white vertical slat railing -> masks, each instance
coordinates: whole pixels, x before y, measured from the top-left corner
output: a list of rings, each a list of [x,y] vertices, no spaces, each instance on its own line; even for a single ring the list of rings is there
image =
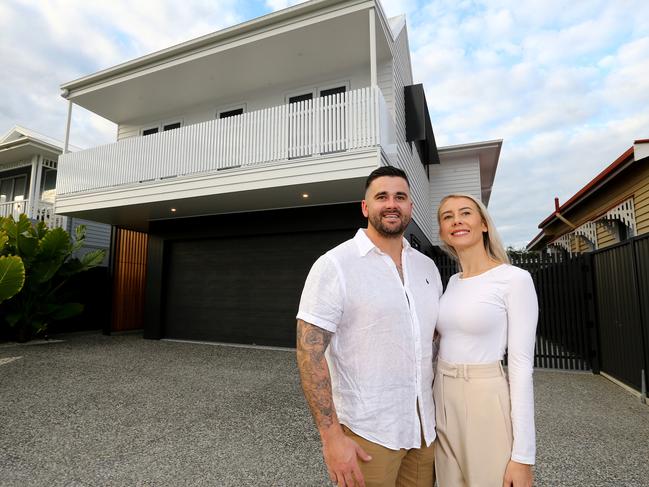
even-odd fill
[[[387,107],[378,87],[368,87],[347,92],[246,113],[238,116],[213,120],[143,137],[135,137],[87,150],[64,154],[60,157],[57,178],[57,194],[62,195],[166,179],[188,175],[213,172],[224,169],[285,161],[293,159],[372,147],[378,145],[381,139],[381,124],[385,123]]]

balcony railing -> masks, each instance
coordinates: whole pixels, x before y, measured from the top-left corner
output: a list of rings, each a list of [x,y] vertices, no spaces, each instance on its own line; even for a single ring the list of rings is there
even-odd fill
[[[277,106],[228,118],[208,121],[144,137],[136,137],[83,151],[65,154],[60,157],[58,169],[57,194],[62,195],[142,183],[204,173],[209,173],[225,169],[278,163],[295,159],[369,148],[394,143],[394,127],[382,94],[377,87],[370,87],[287,105]]]
[[[56,214],[55,209],[53,204],[45,201],[38,201],[35,205],[30,205],[30,200],[15,200],[17,201],[0,202],[0,217],[12,216],[16,221],[23,212],[31,219],[44,222],[49,228],[65,227],[66,217]]]

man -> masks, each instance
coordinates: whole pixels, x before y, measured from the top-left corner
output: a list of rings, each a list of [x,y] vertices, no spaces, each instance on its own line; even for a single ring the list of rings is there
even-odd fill
[[[303,390],[321,437],[324,458],[331,480],[340,487],[388,487],[401,486],[432,487],[434,479],[434,449],[435,429],[432,393],[432,343],[442,285],[438,270],[430,259],[413,249],[402,236],[410,221],[413,206],[407,176],[402,170],[387,166],[373,171],[367,179],[362,211],[368,222],[368,229],[360,229],[354,237],[323,255],[314,264],[306,280],[297,317],[297,355]]]

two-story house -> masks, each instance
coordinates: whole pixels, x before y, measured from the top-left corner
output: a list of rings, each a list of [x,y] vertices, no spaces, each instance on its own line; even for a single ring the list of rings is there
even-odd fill
[[[118,139],[115,143],[60,156],[56,211],[114,225],[113,267],[115,272],[113,330],[137,326],[143,314],[145,337],[237,342],[293,346],[296,310],[305,276],[315,259],[365,225],[360,209],[365,177],[375,168],[389,164],[403,168],[409,175],[415,210],[406,238],[422,251],[432,253],[436,233],[428,165],[440,163],[422,85],[413,84],[406,23],[403,16],[387,19],[378,0],[312,0],[127,62],[61,85],[64,98],[118,124]]]

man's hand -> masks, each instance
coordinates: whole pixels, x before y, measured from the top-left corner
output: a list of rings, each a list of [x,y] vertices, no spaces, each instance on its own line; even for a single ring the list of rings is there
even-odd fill
[[[365,487],[364,479],[359,467],[357,457],[366,462],[371,460],[371,457],[352,439],[346,436],[337,425],[328,429],[323,436],[323,454],[330,478],[339,487]]]
[[[503,487],[532,487],[533,481],[532,467],[529,465],[520,463],[510,460],[506,469],[503,482]]]

